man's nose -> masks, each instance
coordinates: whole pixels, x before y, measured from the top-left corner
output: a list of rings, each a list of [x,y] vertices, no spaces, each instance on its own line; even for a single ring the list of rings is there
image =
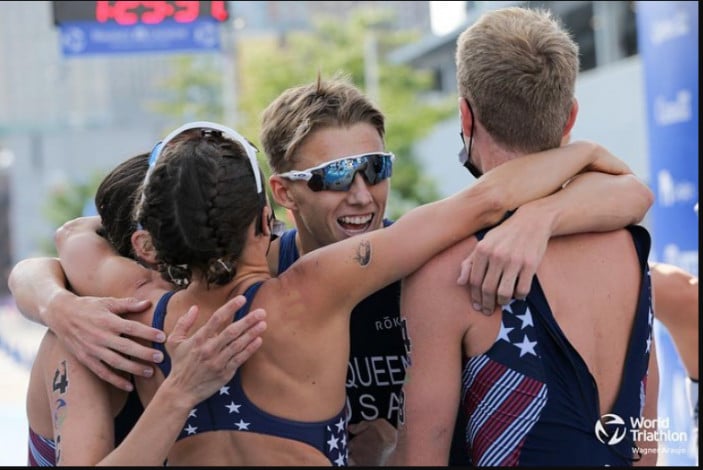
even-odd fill
[[[365,179],[360,172],[357,172],[348,191],[348,198],[350,203],[360,205],[364,205],[370,203],[372,200],[372,196],[369,188],[370,184]]]

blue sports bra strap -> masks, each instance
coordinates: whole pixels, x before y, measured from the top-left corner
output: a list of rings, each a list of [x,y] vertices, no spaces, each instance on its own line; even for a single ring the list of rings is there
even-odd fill
[[[236,312],[235,316],[235,320],[238,320],[244,317],[250,310],[252,301],[256,294],[263,283],[263,281],[260,281],[253,284],[246,289],[243,295],[244,295],[246,299],[246,303]]]
[[[152,319],[152,327],[164,331],[165,318],[167,311],[167,306],[170,299],[176,291],[169,291],[161,297],[154,311]],[[165,343],[152,343],[152,347],[162,352],[164,356],[164,360],[159,365],[165,376],[169,374],[171,369],[170,358],[166,352],[165,347]]]

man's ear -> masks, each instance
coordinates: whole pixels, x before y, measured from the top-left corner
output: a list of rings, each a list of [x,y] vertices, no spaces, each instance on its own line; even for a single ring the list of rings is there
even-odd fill
[[[281,206],[292,211],[296,210],[297,205],[289,190],[288,185],[287,187],[288,182],[276,174],[272,174],[269,178],[269,183],[271,190],[272,196],[277,203]]]
[[[570,111],[569,116],[565,125],[562,136],[565,138],[570,135],[576,120],[578,112],[579,107],[577,99],[574,97],[572,100],[572,106]]]
[[[460,115],[461,128],[466,140],[471,134],[471,128],[475,125],[474,120],[472,114],[469,109],[466,99],[463,97],[459,97],[458,104]]]
[[[156,251],[153,245],[151,236],[147,230],[135,230],[131,237],[132,246],[136,256],[138,258],[150,265],[155,265],[157,261],[156,256]]]

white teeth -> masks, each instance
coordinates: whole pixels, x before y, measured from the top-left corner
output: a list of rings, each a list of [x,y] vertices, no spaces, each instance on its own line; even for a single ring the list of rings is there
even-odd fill
[[[360,225],[369,223],[372,219],[374,215],[367,215],[365,216],[345,216],[338,219],[341,223],[347,224]]]

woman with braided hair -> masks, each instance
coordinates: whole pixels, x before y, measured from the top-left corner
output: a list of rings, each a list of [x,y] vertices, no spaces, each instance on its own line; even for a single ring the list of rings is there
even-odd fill
[[[474,186],[445,199],[413,209],[387,228],[337,242],[304,255],[278,277],[270,276],[266,256],[274,234],[275,218],[267,201],[254,147],[233,130],[211,122],[195,122],[175,130],[154,148],[135,219],[151,236],[157,267],[164,277],[180,286],[177,290],[151,289],[142,293],[155,307],[133,317],[169,333],[188,305],[197,304],[204,315],[196,320],[196,326],[206,321],[209,314],[235,295],[244,295],[248,301],[234,316],[239,319],[258,307],[267,311],[267,329],[261,346],[224,387],[193,408],[167,458],[171,465],[346,465],[345,381],[349,348],[349,317],[354,305],[374,291],[416,270],[431,256],[481,228],[497,224],[509,210],[553,192],[575,174],[587,170],[618,174],[629,172],[626,165],[594,145],[582,142],[509,162],[483,175]],[[94,255],[93,246],[103,242],[90,231],[78,231],[63,239],[58,252],[70,283],[80,294],[104,296],[133,295],[118,280],[133,277],[123,260]],[[314,191],[330,187],[348,187],[359,177],[376,183],[391,176],[392,153],[345,158],[287,175]],[[135,379],[141,401],[149,404],[170,372],[170,350],[166,345],[165,358],[153,380]]]
[[[144,409],[129,374],[115,372],[127,385],[119,388],[104,381],[105,377],[93,372],[77,358],[52,330],[46,330],[32,367],[27,393],[28,449],[28,466],[122,464],[161,465],[192,407],[227,382],[238,366],[248,358],[261,344],[260,334],[265,328],[263,311],[254,312],[240,321],[232,322],[233,312],[244,304],[244,296],[236,296],[208,318],[197,331],[192,326],[197,314],[197,307],[188,308],[171,330],[167,341],[173,360],[173,373],[162,383],[156,398]],[[100,245],[105,253],[128,264],[135,280],[130,289],[138,296],[140,291],[153,288],[172,289],[172,285],[163,281],[157,273],[143,266],[152,263],[148,234],[133,223],[130,209],[134,206],[134,194],[143,182],[148,166],[148,153],[134,156],[121,163],[101,181],[95,197],[95,204],[100,216],[80,219],[59,231],[58,242],[79,225],[103,241]],[[41,262],[46,271],[51,271],[62,277],[59,260],[53,259],[34,259]],[[122,277],[118,282],[127,287],[131,281]],[[149,377],[154,373],[149,366],[142,363],[142,370],[150,369]],[[91,250],[90,256],[98,255],[97,250]]]

